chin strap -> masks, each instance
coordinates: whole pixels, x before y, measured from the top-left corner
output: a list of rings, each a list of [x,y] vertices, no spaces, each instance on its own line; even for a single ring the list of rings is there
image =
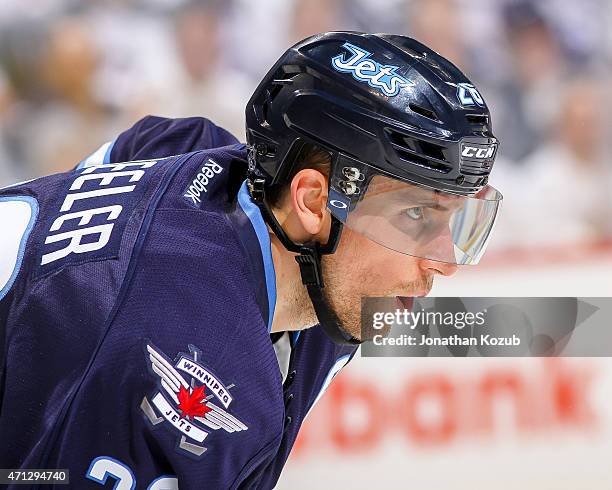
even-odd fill
[[[338,244],[343,224],[336,217],[332,216],[332,223],[328,242],[322,246],[316,242],[310,242],[303,244],[296,244],[288,237],[265,200],[265,179],[249,178],[247,182],[252,199],[260,209],[265,220],[288,251],[300,254],[294,257],[299,266],[303,283],[306,287],[319,322],[324,331],[337,345],[359,345],[361,341],[344,331],[337,316],[323,295],[324,284],[321,266],[321,255],[334,253]]]

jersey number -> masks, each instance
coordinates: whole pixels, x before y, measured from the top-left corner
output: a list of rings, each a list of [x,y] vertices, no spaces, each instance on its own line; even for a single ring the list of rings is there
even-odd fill
[[[100,456],[93,460],[86,474],[87,478],[100,484],[105,485],[108,477],[110,476],[116,480],[113,490],[133,490],[136,486],[136,480],[131,469],[122,462],[110,457]],[[178,490],[178,479],[173,476],[168,476],[164,475],[153,480],[146,489],[149,490]]]

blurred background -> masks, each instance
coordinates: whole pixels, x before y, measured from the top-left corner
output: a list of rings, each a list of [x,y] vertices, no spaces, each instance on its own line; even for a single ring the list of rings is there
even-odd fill
[[[1,0],[0,5],[0,185],[68,169],[147,113],[172,117],[203,115],[228,129],[244,142],[244,106],[260,78],[287,47],[312,33],[343,29],[404,34],[417,38],[457,64],[478,87],[491,109],[494,129],[502,145],[490,180],[506,197],[488,254],[478,269],[463,268],[455,277],[438,281],[431,295],[500,296],[612,296],[612,176],[611,147],[612,2],[605,0],[280,0],[206,0]],[[612,488],[612,362],[608,359],[358,359],[339,376],[308,419],[278,489],[348,488],[593,489]]]

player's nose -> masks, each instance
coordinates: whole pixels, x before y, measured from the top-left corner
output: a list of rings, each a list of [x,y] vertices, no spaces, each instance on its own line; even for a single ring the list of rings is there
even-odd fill
[[[457,272],[458,268],[456,264],[425,259],[419,259],[419,267],[425,272],[431,274],[440,274],[446,276],[451,276]]]

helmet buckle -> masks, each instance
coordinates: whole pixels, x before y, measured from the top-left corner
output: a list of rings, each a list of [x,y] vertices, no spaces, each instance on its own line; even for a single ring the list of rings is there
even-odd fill
[[[255,203],[263,203],[265,196],[265,179],[248,179],[247,184],[251,197]]]

